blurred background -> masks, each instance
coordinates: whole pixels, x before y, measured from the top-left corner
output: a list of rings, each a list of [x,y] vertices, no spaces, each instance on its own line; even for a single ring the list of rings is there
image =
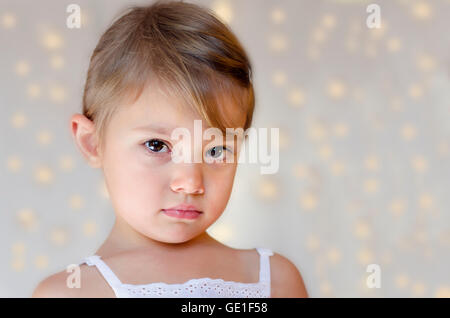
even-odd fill
[[[211,8],[235,31],[253,62],[256,105],[253,127],[280,127],[280,165],[278,173],[264,176],[256,164],[243,164],[239,167],[230,201],[224,214],[207,232],[224,243],[237,248],[266,247],[289,258],[301,272],[311,297],[450,297],[450,81],[450,0],[396,0],[382,1],[342,0],[272,0],[189,1]],[[148,4],[152,1],[61,1],[1,0],[0,5],[0,238],[0,297],[29,297],[39,281],[94,252],[107,236],[115,218],[100,171],[90,168],[76,148],[69,131],[69,117],[76,112],[81,112],[81,96],[90,56],[101,34],[130,4]],[[66,7],[73,2],[81,7],[81,29],[68,29]],[[367,28],[367,7],[372,2],[381,7],[381,28]],[[381,288],[367,288],[368,264],[379,264],[381,271]]]

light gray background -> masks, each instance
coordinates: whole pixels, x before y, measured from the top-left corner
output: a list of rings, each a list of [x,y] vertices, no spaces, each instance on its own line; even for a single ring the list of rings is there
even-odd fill
[[[298,266],[311,297],[420,297],[450,297],[450,233],[449,186],[450,126],[449,53],[450,1],[377,1],[381,8],[382,29],[367,29],[366,22],[368,0],[300,1],[223,0],[219,1],[194,1],[215,9],[241,39],[254,65],[256,104],[254,127],[279,127],[281,136],[280,170],[276,175],[261,175],[257,165],[239,166],[231,199],[222,217],[208,231],[224,243],[239,248],[267,247],[287,257]],[[92,253],[100,245],[110,230],[114,215],[99,171],[90,168],[78,152],[69,133],[68,119],[72,113],[81,111],[81,95],[90,56],[101,34],[126,5],[149,1],[75,1],[82,7],[82,29],[67,29],[66,24],[66,6],[74,1],[3,1],[0,5],[0,157],[1,161],[0,176],[0,297],[29,297],[39,280]],[[381,265],[381,289],[366,288],[366,266],[371,263]]]

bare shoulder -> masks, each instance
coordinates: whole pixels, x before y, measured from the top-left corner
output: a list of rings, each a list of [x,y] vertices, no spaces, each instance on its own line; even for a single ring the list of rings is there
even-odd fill
[[[107,297],[114,297],[113,292],[98,273],[92,268],[85,265],[80,265],[80,270],[79,285],[73,284],[73,281],[71,277],[72,273],[63,271],[53,274],[40,281],[34,290],[31,297],[36,298],[62,298]]]
[[[39,282],[37,286],[34,290],[31,297],[36,298],[51,298],[72,297],[76,297],[77,289],[68,288],[66,283],[67,279],[67,273],[63,271],[56,273],[47,277],[40,282]]]
[[[272,256],[270,256],[271,280],[271,297],[276,298],[305,298],[309,297],[302,277],[297,267],[289,259],[282,255],[274,252]]]

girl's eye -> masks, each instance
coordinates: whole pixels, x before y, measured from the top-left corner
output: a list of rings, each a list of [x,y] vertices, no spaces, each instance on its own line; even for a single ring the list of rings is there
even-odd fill
[[[228,149],[222,146],[216,146],[212,148],[207,152],[214,158],[220,158],[225,149],[226,150]]]
[[[156,139],[153,139],[145,142],[145,146],[151,151],[156,153],[167,152],[169,148],[168,147],[165,143],[160,140]],[[167,148],[167,150],[165,151],[160,151],[165,148],[163,147]]]

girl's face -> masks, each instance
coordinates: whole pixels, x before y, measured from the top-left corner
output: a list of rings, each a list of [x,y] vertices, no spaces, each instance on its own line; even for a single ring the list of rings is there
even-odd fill
[[[105,135],[105,147],[101,154],[101,164],[112,203],[117,214],[136,231],[147,237],[163,242],[172,243],[179,243],[187,241],[203,232],[220,217],[226,206],[230,196],[236,170],[241,138],[234,144],[234,138],[219,140],[202,140],[202,143],[194,143],[194,120],[202,120],[202,131],[208,128],[206,122],[181,106],[180,101],[165,93],[160,87],[155,85],[145,90],[134,104],[121,106],[109,123]],[[171,159],[174,144],[180,141],[170,139],[172,130],[182,126],[190,131],[192,159],[195,151],[200,154],[201,162],[177,163]],[[202,212],[196,219],[183,219],[170,216],[161,211],[184,203],[192,205]],[[244,114],[236,111],[229,111],[229,114],[242,128],[245,120]],[[225,162],[225,156],[234,156],[234,162]],[[217,161],[211,163],[204,160],[208,157]]]

